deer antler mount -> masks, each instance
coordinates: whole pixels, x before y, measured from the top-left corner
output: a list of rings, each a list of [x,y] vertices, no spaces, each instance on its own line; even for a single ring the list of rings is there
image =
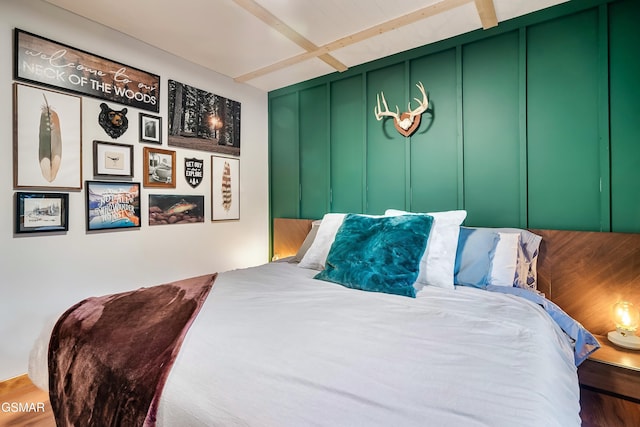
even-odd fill
[[[420,123],[422,113],[426,111],[428,107],[428,99],[423,85],[420,81],[416,86],[422,94],[422,99],[414,98],[419,104],[415,109],[411,110],[411,103],[408,104],[408,111],[400,113],[397,105],[395,112],[389,110],[385,97],[383,92],[376,96],[377,100],[377,105],[374,109],[375,116],[378,121],[382,120],[385,117],[392,117],[394,120],[394,124],[397,131],[404,136],[407,137],[414,133],[417,129]],[[381,100],[384,107],[384,111],[381,107]]]

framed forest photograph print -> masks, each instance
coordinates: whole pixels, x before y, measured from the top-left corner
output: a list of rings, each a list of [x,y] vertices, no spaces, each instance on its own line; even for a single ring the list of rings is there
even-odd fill
[[[240,219],[240,194],[239,177],[240,159],[212,156],[212,184],[211,188],[212,218],[213,221],[222,220],[236,220]]]
[[[133,177],[133,146],[125,144],[99,141],[94,141],[93,152],[93,167],[95,177]]]
[[[144,179],[143,183],[145,187],[176,188],[176,151],[159,149],[150,147],[144,147],[143,153],[144,161]]]
[[[241,103],[173,80],[168,80],[168,101],[169,105],[168,118],[168,145],[229,155],[240,156],[240,125]]]
[[[16,200],[15,233],[22,233],[45,232],[58,231],[68,231],[68,194],[64,193],[41,193],[19,192],[16,195]]]
[[[82,101],[81,97],[30,86],[14,83],[14,133],[13,137],[14,151],[13,168],[15,188],[58,189],[82,189],[82,157],[81,140]]]
[[[136,228],[141,227],[140,214],[140,184],[135,182],[94,181],[86,181],[86,208],[87,218],[86,223],[88,231],[111,229]]]
[[[162,117],[158,116],[155,116],[143,113],[139,113],[139,141],[145,143],[162,144]]]

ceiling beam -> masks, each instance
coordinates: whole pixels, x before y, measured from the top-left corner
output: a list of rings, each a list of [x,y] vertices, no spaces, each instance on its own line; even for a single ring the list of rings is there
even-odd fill
[[[471,2],[474,0],[442,0],[442,1],[425,7],[399,17],[342,38],[317,48],[287,59],[275,63],[271,65],[237,77],[233,80],[237,82],[245,82],[270,73],[287,67],[300,62],[324,55],[328,53],[382,34],[458,7]],[[250,0],[233,0],[238,3]],[[484,0],[475,0],[476,2],[486,3]],[[493,6],[492,0],[488,1]]]
[[[264,22],[271,27],[279,32],[287,38],[308,52],[319,50],[317,46],[303,36],[253,0],[232,0],[245,10]],[[335,58],[328,54],[317,55],[323,61],[338,71],[344,72],[348,67]]]
[[[477,9],[484,30],[494,27],[498,25],[498,22],[493,1],[494,0],[475,0],[476,9]]]

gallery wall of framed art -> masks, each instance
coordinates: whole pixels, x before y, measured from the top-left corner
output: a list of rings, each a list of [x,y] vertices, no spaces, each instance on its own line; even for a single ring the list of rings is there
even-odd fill
[[[141,227],[143,222],[140,206],[141,190],[177,189],[179,179],[195,190],[205,179],[205,168],[210,169],[209,191],[205,194],[160,195],[149,194],[149,203],[167,199],[175,202],[160,213],[157,205],[149,206],[147,225],[157,225],[166,217],[177,223],[205,222],[205,198],[209,198],[210,222],[240,220],[240,102],[171,79],[167,81],[168,119],[168,132],[163,132],[163,117],[159,109],[162,80],[160,74],[150,73],[19,28],[15,28],[13,101],[14,107],[14,189],[85,191],[86,231]],[[95,119],[104,132],[101,139],[93,139],[91,149],[91,163],[92,179],[84,181],[83,148],[83,122]],[[210,155],[210,163],[206,167],[204,160],[187,156],[184,150],[218,152],[224,155]],[[51,72],[36,70],[57,67],[61,64],[70,69],[53,78]],[[135,198],[125,204],[120,200],[127,185]],[[142,162],[141,184],[133,181],[136,177],[136,160]],[[109,74],[125,76],[131,84],[123,85],[118,78],[109,81]],[[175,221],[178,209],[180,214],[198,212],[186,220]],[[87,105],[94,104],[99,100],[99,110],[88,111]],[[125,135],[137,132],[137,144]],[[143,143],[141,161],[135,154],[140,148]],[[64,212],[69,211],[68,196],[64,204]],[[162,147],[167,146],[177,147],[172,151]],[[68,221],[64,221],[64,230],[68,230]],[[32,197],[24,200],[33,204]],[[25,229],[43,229],[29,226]],[[137,113],[130,108],[142,109]],[[113,203],[103,202],[111,198]]]

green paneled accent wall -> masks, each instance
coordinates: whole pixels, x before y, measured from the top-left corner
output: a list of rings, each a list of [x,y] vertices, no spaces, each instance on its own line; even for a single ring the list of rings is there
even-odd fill
[[[366,203],[365,184],[366,133],[364,126],[366,112],[362,101],[364,97],[364,78],[361,74],[350,78],[331,83],[331,98],[330,102],[331,128],[330,146],[331,154],[330,164],[331,182],[331,210],[335,212],[364,212]]]
[[[409,209],[416,212],[461,209],[468,210],[467,225],[640,232],[640,72],[640,26],[635,22],[640,14],[640,2],[633,0],[586,0],[572,1],[499,24],[495,29],[477,31],[278,90],[269,94],[271,215],[320,218],[326,211],[380,213],[389,208]],[[373,111],[378,93],[384,92],[390,109],[406,111],[408,103],[421,96],[415,84],[422,81],[431,102],[416,133],[407,139],[396,132],[391,119],[376,121]]]
[[[638,106],[640,102],[640,26],[638,22],[640,15],[640,2],[629,0],[612,4],[609,13],[610,95],[611,111],[615,112],[610,119],[611,146],[612,220],[612,231],[625,232],[640,232],[640,119]]]
[[[529,161],[528,169],[529,185],[529,226],[534,227],[583,230],[597,230],[601,229],[598,112],[598,19],[597,8],[574,15],[533,26],[527,31],[527,102]]]
[[[420,94],[415,85],[418,81],[422,82],[426,89],[430,105],[427,113],[423,114],[420,129],[410,138],[411,210],[421,212],[452,210],[457,208],[460,195],[458,189],[459,170],[457,165],[458,155],[458,122],[457,117],[459,105],[457,94],[457,60],[456,49],[449,49],[444,51],[412,61],[410,67],[410,94],[405,99],[420,98]]]
[[[520,150],[527,147],[520,142],[519,121],[519,34],[515,31],[466,45],[463,49],[463,83],[464,175],[464,207],[468,211],[467,222],[473,224],[482,224],[490,226],[519,226],[521,193],[520,182]]]
[[[304,218],[315,218],[320,217],[329,210],[329,192],[330,188],[329,181],[329,114],[326,102],[317,102],[317,100],[325,100],[328,95],[327,84],[300,91],[300,128],[305,130],[299,134],[300,158],[300,186],[301,190],[300,215]]]
[[[396,131],[392,119],[384,119],[378,122],[374,116],[374,107],[377,103],[376,96],[383,91],[390,110],[395,111],[395,105],[404,107],[406,98],[405,88],[404,63],[373,71],[367,74],[367,121],[367,205],[365,212],[373,214],[382,214],[388,208],[406,209],[406,173],[407,169],[405,152],[409,141]]]
[[[270,193],[271,213],[273,217],[299,218],[299,190],[300,174],[299,170],[298,111],[298,93],[292,93],[277,97],[270,98],[269,105],[270,110],[269,121],[270,143]]]

